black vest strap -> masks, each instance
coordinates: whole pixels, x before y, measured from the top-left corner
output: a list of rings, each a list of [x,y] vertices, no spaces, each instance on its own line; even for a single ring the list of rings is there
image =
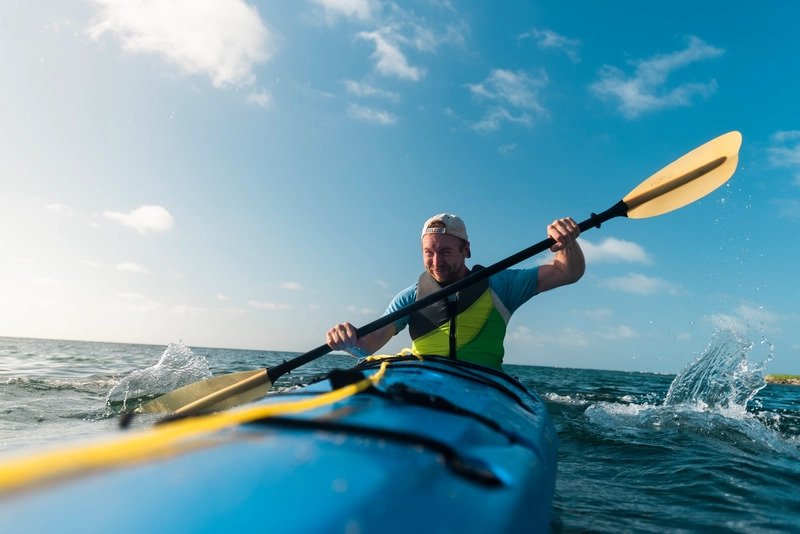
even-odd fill
[[[442,299],[419,311],[412,313],[409,318],[409,332],[412,339],[416,339],[440,327],[453,319],[452,315],[462,313],[478,300],[488,288],[489,282],[486,278],[463,289],[455,294],[456,300],[454,305],[448,306],[448,298]],[[417,286],[416,301],[443,288],[429,273],[424,272],[420,275]],[[472,268],[473,272],[484,267],[477,265]]]

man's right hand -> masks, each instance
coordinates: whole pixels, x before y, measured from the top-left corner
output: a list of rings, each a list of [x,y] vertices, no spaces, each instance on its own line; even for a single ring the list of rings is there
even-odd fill
[[[332,350],[349,351],[358,347],[357,329],[349,322],[338,324],[329,330],[326,335],[326,343]]]
[[[360,338],[357,337],[357,328],[348,322],[344,322],[335,326],[328,331],[326,335],[326,344],[333,350],[345,351],[356,357],[362,357],[373,354],[387,343],[396,332],[395,324],[390,324]]]

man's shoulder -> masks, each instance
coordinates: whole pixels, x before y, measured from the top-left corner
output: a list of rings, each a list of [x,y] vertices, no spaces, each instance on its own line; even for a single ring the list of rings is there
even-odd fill
[[[401,291],[394,297],[393,302],[396,303],[407,303],[415,300],[417,291],[417,283],[414,284]]]
[[[538,266],[533,268],[523,269],[506,269],[489,278],[490,288],[496,296],[510,312],[513,312],[537,293],[538,277]]]
[[[534,279],[538,276],[538,266],[522,269],[505,269],[493,275],[489,279],[490,283],[493,287],[497,285],[501,285],[513,284],[522,281],[527,281]]]

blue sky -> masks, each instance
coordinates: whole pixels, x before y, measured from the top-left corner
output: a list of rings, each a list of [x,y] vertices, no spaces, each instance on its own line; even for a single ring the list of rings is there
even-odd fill
[[[568,214],[579,221],[614,204],[647,177],[704,142],[734,129],[744,135],[738,170],[724,187],[684,209],[648,220],[615,219],[582,235],[588,272],[578,284],[538,296],[514,314],[508,330],[506,362],[675,373],[700,355],[719,328],[732,328],[755,343],[751,360],[761,361],[774,349],[768,372],[800,373],[798,283],[794,268],[800,215],[800,117],[797,110],[799,42],[787,20],[798,20],[800,5],[787,2],[499,2],[339,0],[213,1],[8,0],[0,4],[0,185],[0,335],[166,344],[180,339],[188,345],[306,352],[322,343],[327,328],[346,319],[360,326],[378,318],[393,295],[414,282],[422,269],[418,233],[425,218],[440,212],[458,213],[467,222],[475,262],[490,265],[544,238],[546,224]],[[386,349],[395,351],[411,344],[403,332]]]

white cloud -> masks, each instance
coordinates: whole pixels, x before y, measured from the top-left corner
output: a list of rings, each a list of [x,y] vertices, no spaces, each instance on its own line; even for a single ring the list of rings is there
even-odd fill
[[[117,293],[117,297],[130,302],[126,307],[127,311],[142,314],[165,313],[176,316],[181,316],[196,317],[204,314],[208,311],[205,308],[182,304],[170,305],[151,300],[138,293],[132,292]]]
[[[508,110],[501,108],[496,108],[489,111],[482,120],[472,125],[472,128],[477,131],[493,131],[499,129],[504,121],[509,122],[530,125],[531,121],[530,117],[526,114],[524,114],[517,116],[512,115]]]
[[[359,82],[351,80],[344,80],[342,83],[349,94],[359,97],[378,97],[387,99],[395,102],[399,101],[400,97],[398,93],[376,88],[364,82]]]
[[[215,87],[242,86],[254,82],[255,76],[252,71],[254,65],[268,60],[274,54],[272,37],[260,18],[257,8],[239,0],[94,0],[99,10],[88,32],[95,41],[108,33],[119,40],[124,50],[132,54],[151,54],[160,56],[186,74],[199,74],[208,76]]]
[[[603,321],[607,319],[613,315],[613,313],[610,309],[606,308],[599,308],[594,310],[579,310],[572,312],[575,314],[580,316],[584,316],[594,321]]]
[[[619,325],[614,327],[608,327],[592,332],[588,332],[568,327],[553,331],[535,331],[525,326],[518,326],[512,329],[507,335],[508,341],[522,344],[528,346],[545,349],[549,347],[574,347],[583,348],[598,344],[598,340],[613,341],[625,340],[640,337],[636,331],[625,325]]]
[[[770,138],[773,145],[767,148],[771,164],[777,167],[783,167],[788,168],[795,173],[795,184],[800,186],[800,131],[779,131],[773,134]]]
[[[737,314],[751,324],[757,324],[763,327],[769,326],[773,327],[779,323],[780,323],[783,318],[777,314],[765,310],[763,306],[756,306],[748,304],[740,304],[735,310]]]
[[[628,276],[611,278],[600,283],[600,286],[619,291],[647,296],[665,293],[675,295],[680,293],[681,289],[679,285],[671,283],[662,279],[634,273],[630,273]]]
[[[580,245],[588,262],[609,262],[616,263],[620,262],[633,263],[652,264],[652,260],[644,249],[639,245],[635,243],[614,238],[607,238],[599,244],[592,243],[581,238]]]
[[[219,293],[216,296],[217,300],[225,302],[230,300],[230,298],[223,294]]]
[[[44,31],[58,33],[63,28],[69,28],[72,23],[70,19],[66,18],[60,18],[62,19],[52,21],[48,23],[44,26]]]
[[[63,204],[53,203],[55,204],[50,204],[45,207],[46,211],[72,218],[76,216],[76,211],[71,207]]]
[[[280,288],[295,291],[304,289],[303,288],[303,287],[300,283],[294,282],[286,282],[279,285]]]
[[[247,101],[266,109],[271,109],[274,105],[274,100],[272,94],[266,90],[262,90],[262,91],[255,93],[248,94]]]
[[[290,309],[291,306],[284,304],[278,304],[270,302],[266,302],[251,300],[247,304],[252,307],[257,309],[268,310],[281,310]]]
[[[141,294],[130,292],[125,293],[120,293],[116,295],[121,299],[131,302],[124,308],[129,312],[141,314],[152,314],[162,309],[162,305],[157,302],[148,299]]]
[[[610,340],[620,340],[638,337],[638,334],[631,328],[625,325],[618,325],[620,326],[606,328],[597,332],[597,336],[603,339]]]
[[[512,71],[501,69],[496,69],[483,81],[476,84],[466,84],[470,91],[477,99],[489,102],[489,107],[483,119],[479,122],[473,125],[473,129],[481,131],[489,131],[498,129],[503,121],[520,123],[528,125],[532,123],[532,113],[542,116],[548,114],[540,103],[539,90],[547,84],[548,80],[546,73],[542,70],[538,77],[532,77],[522,71]]]
[[[480,83],[468,86],[473,95],[495,101],[505,103],[517,108],[533,110],[541,109],[537,97],[535,89],[547,82],[545,74],[538,79],[533,79],[521,71],[514,72],[502,69],[495,69],[486,80]]]
[[[518,144],[516,143],[509,143],[511,144],[506,144],[502,145],[498,148],[498,152],[503,155],[507,155],[513,152],[518,148]]]
[[[131,262],[122,262],[124,263],[117,264],[116,267],[117,270],[123,272],[131,272],[145,274],[150,274],[150,272],[147,268],[135,263]]]
[[[744,332],[748,330],[748,325],[743,318],[728,314],[721,313],[711,315],[707,318],[711,321],[711,323],[722,329],[731,329],[740,332]]]
[[[374,42],[375,50],[371,57],[375,60],[375,69],[384,76],[390,76],[412,81],[419,81],[425,74],[425,70],[417,67],[410,66],[406,56],[401,50],[399,41],[403,39],[397,34],[394,28],[387,27],[371,32],[361,32],[356,35],[360,38]]]
[[[312,0],[312,3],[316,4],[324,10],[328,22],[332,24],[339,16],[363,21],[370,20],[379,7],[377,0]]]
[[[443,32],[437,32],[421,24],[412,22],[407,22],[405,26],[409,27],[412,34],[406,41],[416,49],[422,51],[429,52],[433,52],[442,45],[449,44],[459,46],[463,46],[465,42],[464,33],[468,31],[467,27],[464,23],[458,24],[450,24]],[[410,18],[410,14],[405,17]]]
[[[426,77],[427,69],[416,64],[417,59],[409,55],[416,52],[429,54],[435,52],[442,45],[449,44],[463,47],[469,27],[466,23],[448,16],[446,26],[431,25],[429,19],[419,16],[414,9],[406,9],[399,4],[377,0],[311,0],[318,6],[324,9],[327,21],[332,23],[339,17],[369,21],[371,26],[368,30],[356,31],[356,39],[368,42],[373,49],[370,55],[376,73],[382,76],[416,83]],[[398,93],[377,88],[367,83],[347,80],[343,82],[348,93],[359,98],[378,97],[397,102],[400,98]],[[385,112],[367,114],[358,108],[350,108],[351,116],[385,124],[394,122],[394,116]],[[450,4],[440,5],[445,9],[453,9]]]
[[[800,143],[798,143],[790,147],[773,147],[769,149],[771,160],[776,166],[800,166]]]
[[[781,198],[773,200],[772,203],[776,205],[778,209],[778,215],[782,218],[789,219],[795,221],[800,220],[800,200],[794,199]]]
[[[204,314],[207,312],[207,308],[183,304],[178,304],[176,305],[172,305],[167,308],[169,313],[172,315],[183,316],[196,317]]]
[[[530,31],[520,35],[519,39],[523,40],[528,39],[534,39],[540,48],[545,49],[552,49],[565,54],[574,62],[580,61],[578,50],[582,42],[577,39],[571,39],[561,35],[551,30],[546,29],[540,30],[533,27]]]
[[[732,330],[751,338],[761,337],[760,346],[771,347],[769,340],[763,335],[782,335],[785,331],[783,324],[790,322],[797,322],[798,318],[796,314],[782,315],[767,311],[761,306],[755,306],[751,304],[742,304],[734,309],[732,313],[720,313],[711,315],[706,318],[719,329]]]
[[[695,96],[708,96],[716,90],[716,80],[703,83],[686,82],[673,87],[667,87],[667,78],[675,71],[696,62],[717,57],[723,54],[724,50],[707,44],[699,38],[691,36],[685,49],[668,54],[658,55],[648,59],[633,62],[636,67],[634,75],[628,76],[619,68],[608,65],[604,66],[600,74],[600,79],[591,86],[592,90],[601,97],[608,97],[619,101],[619,110],[625,117],[632,118],[649,111],[690,105]]]
[[[397,116],[394,114],[385,110],[379,110],[357,105],[352,103],[348,105],[347,112],[348,116],[355,119],[384,125],[390,125],[397,122]]]
[[[590,345],[590,339],[584,332],[569,328],[565,328],[558,331],[536,332],[525,326],[516,326],[507,336],[510,340],[538,347],[549,345],[575,347],[585,347]]]
[[[796,130],[789,131],[778,131],[770,136],[771,140],[778,142],[783,142],[791,140],[800,139],[800,131]]]
[[[128,213],[114,212],[104,211],[104,216],[109,219],[119,222],[124,225],[134,229],[140,233],[145,234],[149,232],[164,232],[172,229],[174,225],[174,220],[167,210],[161,206],[155,205],[144,205]]]

